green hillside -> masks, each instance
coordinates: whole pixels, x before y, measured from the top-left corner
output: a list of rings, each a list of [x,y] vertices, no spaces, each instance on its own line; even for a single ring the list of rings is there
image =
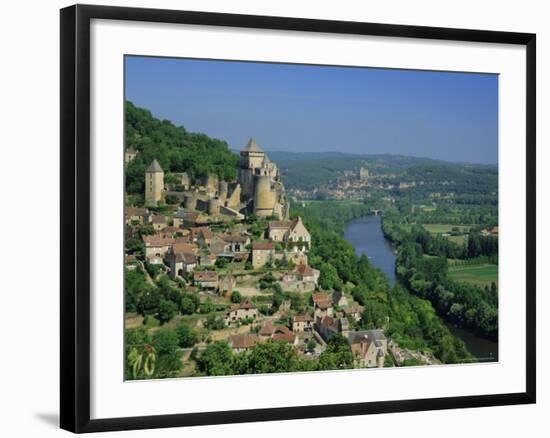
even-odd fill
[[[126,101],[125,105],[126,125],[126,149],[132,147],[139,152],[135,159],[129,164],[126,173],[126,189],[129,194],[141,194],[144,190],[144,171],[153,159],[157,159],[165,172],[187,172],[194,177],[209,174],[216,174],[223,179],[236,179],[238,156],[232,153],[225,141],[211,138],[204,134],[188,132],[183,126],[176,126],[170,121],[157,119],[148,110],[136,107],[132,102]]]

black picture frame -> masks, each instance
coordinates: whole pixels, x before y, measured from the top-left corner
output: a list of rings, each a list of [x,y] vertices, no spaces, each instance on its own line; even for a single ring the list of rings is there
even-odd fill
[[[536,284],[536,98],[536,34],[504,32],[309,19],[102,6],[76,5],[60,10],[60,70],[61,108],[60,112],[61,148],[61,275],[60,423],[61,428],[77,433],[137,429],[341,416],[478,407],[536,403],[536,317],[535,306]],[[526,155],[527,161],[526,292],[526,391],[515,393],[342,404],[179,414],[118,418],[90,419],[90,166],[90,23],[92,19],[120,20],[298,31],[495,43],[522,45],[526,47]]]

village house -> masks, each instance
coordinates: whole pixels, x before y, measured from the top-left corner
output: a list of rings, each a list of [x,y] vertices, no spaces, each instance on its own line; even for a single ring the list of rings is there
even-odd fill
[[[353,318],[357,323],[361,320],[364,309],[363,306],[355,305],[351,306],[344,307],[343,312],[344,316]]]
[[[310,314],[302,314],[292,317],[292,330],[295,332],[301,332],[310,331],[313,329],[313,325],[314,319]]]
[[[288,327],[284,326],[276,326],[271,337],[272,341],[279,341],[287,343],[295,346],[298,342],[298,338]]]
[[[169,258],[171,271],[170,272],[172,279],[178,276],[182,277],[186,274],[190,273],[194,270],[197,265],[197,260],[196,256],[192,253],[186,252],[180,252],[172,254]]]
[[[214,266],[217,258],[216,255],[212,254],[208,254],[202,253],[199,258],[199,262],[200,266],[211,267],[209,266]]]
[[[246,252],[246,246],[250,244],[250,238],[245,235],[225,235],[224,240],[228,246],[228,251],[235,253],[239,253]]]
[[[273,325],[269,320],[264,326],[260,329],[259,334],[260,339],[265,341],[271,339],[274,341],[280,341],[288,343],[293,345],[297,345],[298,339],[294,333],[286,326]]]
[[[263,325],[260,330],[259,333],[260,338],[265,340],[266,339],[270,339],[273,334],[275,330],[275,326],[273,325],[271,321],[269,321]]]
[[[313,283],[317,285],[320,274],[319,270],[314,269],[308,265],[303,264],[299,264],[296,268],[297,278],[300,281]]]
[[[353,354],[359,366],[368,367],[383,367],[384,365],[385,356],[387,353],[387,340],[382,330],[368,330],[366,331],[357,331],[349,332],[347,336]]]
[[[180,253],[191,253],[196,255],[197,254],[199,249],[196,244],[186,242],[185,239],[176,239],[174,243],[172,244],[171,251],[173,254]]]
[[[213,235],[212,231],[207,227],[201,227],[197,228],[191,228],[191,238],[195,241],[202,247],[206,248],[210,246]]]
[[[292,225],[292,221],[286,220],[280,221],[270,221],[268,225],[268,235],[269,239],[275,242],[284,242],[285,237],[290,229]]]
[[[248,350],[258,343],[259,339],[257,335],[251,334],[237,334],[239,335],[234,335],[230,337],[230,343],[229,341],[231,347],[235,353],[240,353]]]
[[[341,307],[347,306],[349,303],[348,299],[344,294],[342,291],[334,291],[332,295],[332,301],[334,305],[334,306]]]
[[[268,263],[270,263],[274,260],[275,252],[275,244],[272,242],[256,242],[252,244],[252,265],[254,269],[258,269],[262,267]]]
[[[142,208],[126,207],[125,211],[126,219],[126,224],[133,224],[138,223],[142,225],[147,224],[149,221],[150,214],[148,209]]]
[[[321,292],[312,294],[312,300],[314,307],[314,315],[316,320],[321,319],[326,316],[333,316],[333,309],[331,299],[327,293]]]
[[[345,336],[348,334],[349,328],[349,321],[344,318],[334,318],[330,316],[325,316],[318,319],[315,325],[317,331],[325,341],[329,342],[328,341],[334,334],[341,333]]]
[[[269,239],[275,242],[280,242],[288,244],[292,244],[293,249],[296,251],[307,251],[312,238],[303,223],[301,217],[297,217],[294,221],[289,221],[285,220],[281,221],[271,221],[268,225],[268,233]]]
[[[173,237],[177,235],[177,233],[182,233],[183,235],[183,230],[175,227],[173,226],[167,226],[157,233],[163,237]]]
[[[194,227],[198,224],[204,223],[205,219],[200,212],[191,211],[191,212],[183,210],[178,210],[175,214],[173,218],[173,225],[177,227],[183,228],[187,228]]]
[[[236,322],[242,319],[252,318],[256,318],[258,315],[258,311],[256,305],[248,298],[247,298],[239,304],[233,305],[226,313],[225,321],[228,325],[232,323]]]
[[[194,283],[204,289],[214,290],[218,289],[218,273],[214,271],[200,271],[198,272],[194,272],[193,277]]]
[[[210,241],[210,245],[209,247],[211,254],[217,255],[221,254],[225,254],[227,251],[228,246],[224,239],[222,235],[218,234],[215,234]]]
[[[151,223],[155,231],[160,231],[167,227],[167,220],[166,216],[162,215],[155,215],[151,217]]]
[[[296,292],[303,292],[313,290],[316,288],[320,272],[321,271],[316,270],[305,264],[299,264],[294,271],[285,273],[280,282],[282,288],[287,291]]]
[[[162,237],[155,235],[142,235],[143,247],[143,252],[146,259],[149,260],[155,257],[163,257],[170,249],[174,241],[173,238]]]

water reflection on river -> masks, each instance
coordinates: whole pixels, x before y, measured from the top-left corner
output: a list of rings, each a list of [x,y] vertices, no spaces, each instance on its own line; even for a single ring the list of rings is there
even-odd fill
[[[366,255],[374,266],[381,269],[387,276],[392,286],[396,283],[395,270],[395,262],[396,258],[394,249],[387,239],[383,235],[380,216],[367,216],[350,221],[347,225],[345,233],[345,237],[355,248],[356,254],[361,255]],[[457,328],[450,324],[446,324],[453,334],[463,340],[470,352],[480,361],[494,361],[498,360],[498,346],[497,342],[489,341],[463,329]]]

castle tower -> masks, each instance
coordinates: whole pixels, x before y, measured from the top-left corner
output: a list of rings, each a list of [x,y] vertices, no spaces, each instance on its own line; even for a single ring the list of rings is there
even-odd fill
[[[160,201],[162,201],[164,194],[164,173],[156,158],[146,170],[145,175],[145,202],[146,206],[156,207]]]
[[[260,175],[255,177],[254,192],[254,213],[258,216],[262,216],[264,217],[273,215],[277,200],[277,193],[271,189],[270,177],[265,175]]]
[[[262,167],[262,163],[264,162],[265,154],[263,151],[253,138],[251,138],[245,147],[240,153],[239,177],[239,181],[241,188],[241,195],[244,202],[246,202],[254,197],[254,180],[255,170]]]

